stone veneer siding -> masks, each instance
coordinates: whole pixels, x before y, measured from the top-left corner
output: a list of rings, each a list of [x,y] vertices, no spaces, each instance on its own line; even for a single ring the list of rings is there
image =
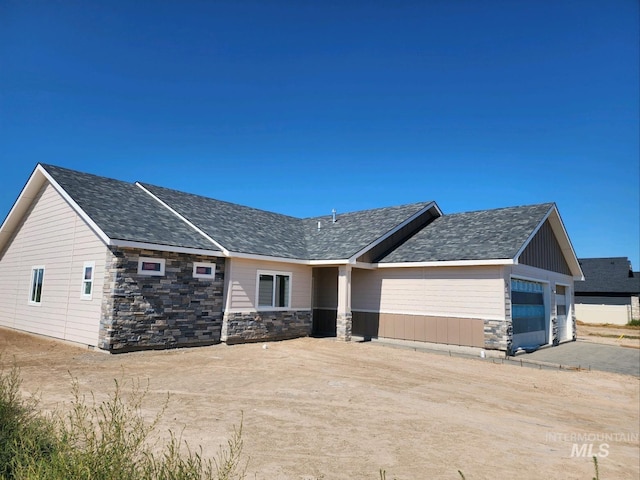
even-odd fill
[[[505,320],[484,320],[485,349],[495,349],[504,351],[508,354],[511,354],[513,338],[513,331],[511,311],[510,282],[505,280],[504,285],[505,311]]]
[[[115,353],[135,350],[154,349],[213,344],[220,342],[222,318],[225,259],[178,253],[112,248],[108,254],[99,338],[99,348]],[[165,262],[165,276],[147,276],[137,274],[139,257],[164,258]],[[216,264],[215,279],[193,278],[193,262],[207,262]]]
[[[311,335],[312,325],[312,314],[310,310],[291,310],[289,311],[266,311],[243,313],[225,313],[221,337],[222,341],[228,344],[244,343],[290,339]]]

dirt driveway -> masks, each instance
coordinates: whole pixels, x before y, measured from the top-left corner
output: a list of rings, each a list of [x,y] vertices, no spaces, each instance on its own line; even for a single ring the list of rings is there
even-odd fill
[[[639,479],[640,382],[637,378],[604,372],[541,370],[488,360],[461,358],[386,347],[369,343],[341,343],[326,339],[303,339],[269,344],[267,350],[256,344],[108,355],[38,337],[0,329],[0,348],[5,360],[14,356],[21,369],[25,392],[39,391],[44,408],[60,407],[70,400],[70,372],[85,390],[92,390],[99,399],[112,390],[114,378],[149,379],[151,392],[145,405],[151,416],[171,392],[170,402],[160,429],[181,430],[191,445],[203,445],[204,453],[212,456],[228,438],[243,411],[245,452],[249,459],[248,478],[267,479],[378,479],[380,467],[386,469],[388,479],[459,478],[458,469],[469,479],[498,478],[552,478],[585,479],[593,477],[592,463],[582,444],[593,444],[593,453],[607,453],[599,459],[601,479]]]

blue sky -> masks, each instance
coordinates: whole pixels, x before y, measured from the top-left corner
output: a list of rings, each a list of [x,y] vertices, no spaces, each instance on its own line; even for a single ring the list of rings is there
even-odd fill
[[[555,201],[579,257],[629,256],[636,270],[640,269],[639,10],[638,0],[580,1],[332,1],[19,1],[0,1],[0,219],[7,214],[38,161],[129,181],[138,180],[291,215],[304,217],[435,199],[445,213]]]

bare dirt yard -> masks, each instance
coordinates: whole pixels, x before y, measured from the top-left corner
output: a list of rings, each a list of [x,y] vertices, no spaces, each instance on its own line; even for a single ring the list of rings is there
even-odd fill
[[[84,392],[93,391],[99,401],[113,391],[114,379],[139,379],[150,383],[144,411],[152,418],[170,393],[169,404],[160,425],[160,432],[181,431],[191,446],[201,445],[205,455],[214,455],[244,415],[244,454],[249,460],[246,478],[269,479],[379,479],[379,469],[386,469],[388,479],[459,478],[458,469],[469,479],[508,478],[547,478],[590,479],[595,475],[586,444],[599,456],[600,479],[640,479],[640,380],[636,377],[593,371],[540,370],[488,359],[451,357],[447,355],[386,347],[376,343],[342,343],[329,339],[306,338],[275,343],[226,346],[109,355],[41,337],[0,329],[0,349],[6,366],[14,358],[22,373],[24,393],[38,392],[43,409],[64,409],[70,401],[71,376],[76,378]]]

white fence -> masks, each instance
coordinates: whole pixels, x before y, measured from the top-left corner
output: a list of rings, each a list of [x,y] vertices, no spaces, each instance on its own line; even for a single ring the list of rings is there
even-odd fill
[[[575,304],[575,311],[576,319],[585,323],[607,324],[626,325],[631,319],[631,306],[627,305],[603,305],[581,304]]]

